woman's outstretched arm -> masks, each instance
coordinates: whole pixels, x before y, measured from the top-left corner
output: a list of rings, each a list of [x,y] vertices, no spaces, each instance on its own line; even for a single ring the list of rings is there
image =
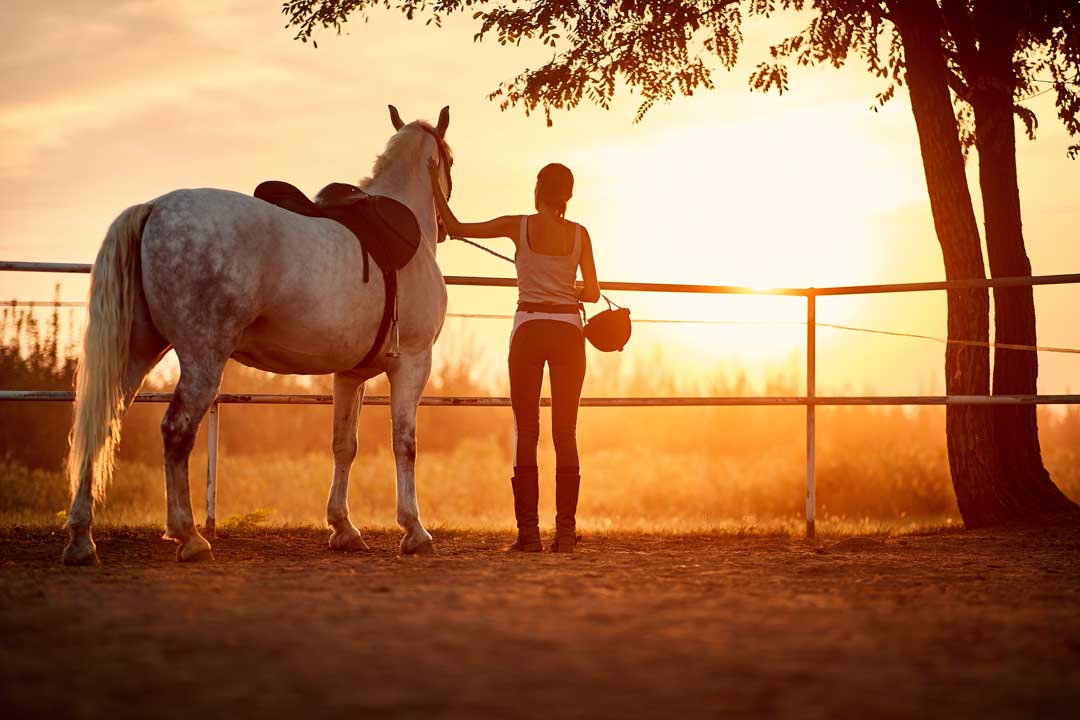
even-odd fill
[[[596,302],[600,299],[600,292],[595,265],[591,241],[588,231],[582,226],[582,248],[580,264],[583,281],[583,287],[578,290],[578,296],[580,300],[591,303]]]
[[[452,212],[442,192],[440,182],[439,167],[435,160],[430,160],[429,167],[436,209],[449,235],[456,237],[487,238],[508,237],[517,243],[520,221],[520,216],[503,216],[483,222],[467,223],[460,222]]]

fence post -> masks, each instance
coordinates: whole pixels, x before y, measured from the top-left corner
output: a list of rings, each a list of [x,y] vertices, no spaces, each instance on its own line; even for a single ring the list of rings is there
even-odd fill
[[[816,475],[816,359],[816,298],[814,289],[810,288],[807,297],[807,326],[806,417],[806,536],[809,540],[815,537]]]
[[[217,464],[219,429],[219,403],[215,400],[210,407],[208,415],[208,434],[207,445],[208,449],[207,468],[206,518],[204,528],[206,537],[211,538],[215,537],[216,519],[216,498]]]

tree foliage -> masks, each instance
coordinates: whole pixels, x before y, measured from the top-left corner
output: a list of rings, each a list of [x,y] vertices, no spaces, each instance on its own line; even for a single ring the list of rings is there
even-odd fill
[[[352,13],[364,17],[370,9],[395,7],[411,18],[422,12],[429,12],[428,22],[440,23],[444,15],[471,9],[479,27],[473,40],[495,39],[500,45],[515,45],[532,40],[552,49],[552,59],[537,68],[527,68],[495,89],[490,95],[504,110],[520,104],[528,114],[541,108],[550,126],[552,110],[575,108],[583,99],[608,109],[620,80],[638,93],[641,99],[635,120],[640,120],[655,103],[713,88],[711,65],[717,63],[729,69],[735,65],[742,40],[741,26],[745,14],[768,14],[775,4],[767,0],[723,0],[687,2],[657,2],[650,0],[623,0],[619,2],[579,2],[567,0],[536,0],[530,3],[438,0],[427,2],[391,2],[387,0],[287,0],[282,7],[299,39],[307,41],[318,27],[340,29]]]
[[[739,57],[745,19],[786,13],[808,18],[804,28],[770,47],[767,58],[756,66],[748,81],[753,90],[785,92],[789,86],[789,66],[828,64],[838,68],[856,59],[885,84],[875,97],[874,109],[892,99],[904,78],[904,49],[890,17],[891,6],[905,0],[723,0],[679,2],[652,0],[623,0],[616,2],[586,2],[574,0],[493,1],[489,0],[285,0],[282,8],[300,41],[311,41],[319,28],[340,31],[352,15],[366,19],[372,9],[398,10],[409,18],[437,24],[450,14],[470,11],[478,26],[474,41],[492,38],[502,46],[534,41],[552,49],[552,58],[538,67],[524,69],[489,94],[503,110],[520,105],[528,114],[541,109],[550,126],[553,110],[574,108],[584,100],[608,109],[621,82],[641,96],[634,120],[639,121],[655,104],[713,88],[712,73],[718,67],[732,69]],[[1030,137],[1034,137],[1038,119],[1025,101],[1053,91],[1059,117],[1070,135],[1080,134],[1080,9],[1076,0],[940,0],[942,45],[949,63],[951,87],[965,150],[975,142],[971,93],[987,81],[978,61],[979,36],[975,30],[978,13],[995,13],[1015,24],[1018,40],[1013,66],[1015,110]],[[1080,155],[1080,143],[1069,147],[1070,157]]]
[[[1024,102],[1053,91],[1058,114],[1070,136],[1080,133],[1080,7],[1075,0],[1021,0],[1006,3],[999,0],[940,0],[941,41],[949,69],[949,84],[952,91],[964,150],[968,150],[975,144],[975,125],[972,104],[975,93],[990,89],[1012,94],[1015,114],[1021,119],[1028,137],[1034,140],[1038,117]],[[887,87],[876,96],[878,106],[892,99],[904,76],[903,46],[895,26],[889,21],[892,7],[905,0],[860,1],[820,0],[808,4],[817,13],[803,30],[770,48],[771,61],[758,66],[750,83],[759,89],[787,89],[787,64],[813,65],[827,62],[839,68],[852,54],[863,58],[870,73],[887,80]],[[1015,35],[1011,77],[996,77],[981,56],[983,40],[979,31],[988,26]],[[800,0],[780,0],[780,9],[795,10],[805,6]],[[1067,149],[1071,158],[1080,153],[1080,143]]]

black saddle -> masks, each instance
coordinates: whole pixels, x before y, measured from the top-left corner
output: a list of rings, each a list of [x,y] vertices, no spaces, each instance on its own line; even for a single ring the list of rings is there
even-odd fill
[[[367,283],[369,272],[368,254],[372,256],[383,272],[393,272],[405,266],[413,257],[420,243],[420,231],[416,218],[407,206],[389,197],[368,194],[358,187],[343,183],[332,183],[324,187],[312,200],[292,184],[281,181],[272,180],[259,183],[253,194],[257,198],[304,216],[329,218],[343,225],[353,233],[361,245],[364,260],[363,279]]]
[[[363,282],[369,282],[369,254],[374,258],[384,277],[385,298],[382,319],[371,348],[357,365],[355,369],[368,368],[376,355],[385,343],[395,316],[397,285],[397,270],[405,266],[414,255],[420,243],[420,230],[415,217],[407,206],[391,198],[369,194],[357,187],[342,183],[332,183],[320,190],[313,201],[295,186],[282,181],[264,181],[258,185],[253,194],[257,198],[304,216],[328,218],[340,223],[352,232],[361,245],[363,260]]]

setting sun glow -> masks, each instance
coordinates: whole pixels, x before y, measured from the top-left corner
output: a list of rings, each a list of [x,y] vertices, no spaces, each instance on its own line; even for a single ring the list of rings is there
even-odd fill
[[[77,52],[78,60],[38,63],[35,45],[12,47],[7,56],[39,74],[12,73],[0,116],[5,152],[0,154],[1,226],[6,258],[88,262],[119,209],[179,187],[221,187],[249,193],[264,178],[286,178],[311,193],[333,180],[352,182],[366,174],[389,134],[385,105],[394,101],[407,117],[430,117],[445,103],[454,109],[449,139],[456,155],[453,210],[466,221],[531,211],[535,172],[548,161],[564,162],[578,178],[568,216],[590,228],[601,281],[672,282],[773,288],[941,279],[944,271],[928,208],[915,130],[906,97],[899,97],[877,114],[868,110],[878,86],[860,69],[797,71],[785,96],[752,94],[744,78],[772,35],[748,27],[746,58],[734,71],[716,74],[716,90],[655,107],[638,125],[631,122],[636,98],[623,95],[608,112],[588,105],[555,116],[552,129],[540,117],[500,110],[484,96],[514,69],[544,59],[541,50],[464,42],[465,19],[450,18],[444,29],[400,33],[399,18],[379,14],[341,38],[324,37],[317,50],[296,42],[256,3],[238,3],[223,22],[158,8],[151,15],[128,8],[77,34],[53,27]],[[626,364],[648,363],[658,352],[690,380],[721,373],[762,379],[776,372],[796,373],[803,352],[805,303],[797,298],[615,293],[637,319],[713,320],[715,325],[637,325]],[[1037,274],[1080,267],[1080,254],[1068,238],[1079,220],[1069,183],[1051,181],[1077,172],[1064,155],[1064,137],[1040,98],[1032,106],[1047,118],[1038,143],[1018,142],[1028,251]],[[911,391],[941,383],[941,346],[923,341],[888,339],[821,328],[819,383]],[[939,335],[944,333],[944,297],[939,294],[821,300],[819,321]],[[436,355],[466,336],[480,348],[476,366],[496,384],[501,374],[508,334],[506,322],[452,320]],[[441,270],[448,275],[511,275],[508,266],[458,242],[439,248]],[[455,286],[450,292],[450,311],[504,315],[513,308],[513,293]],[[1053,301],[1039,308],[1040,333],[1069,344],[1069,305]],[[3,277],[5,296],[44,299],[53,291],[50,276]],[[1065,390],[1076,369],[1050,357],[1040,378],[1044,391]],[[393,86],[372,84],[368,65],[404,52],[416,61],[396,66]],[[84,277],[62,278],[64,299],[82,299],[86,290]],[[167,24],[172,54],[164,59],[157,44]],[[62,198],[63,213],[41,212],[52,198]],[[507,253],[510,241],[492,241],[494,248]],[[442,77],[433,84],[429,68],[438,66]],[[976,203],[979,178],[969,172]]]

